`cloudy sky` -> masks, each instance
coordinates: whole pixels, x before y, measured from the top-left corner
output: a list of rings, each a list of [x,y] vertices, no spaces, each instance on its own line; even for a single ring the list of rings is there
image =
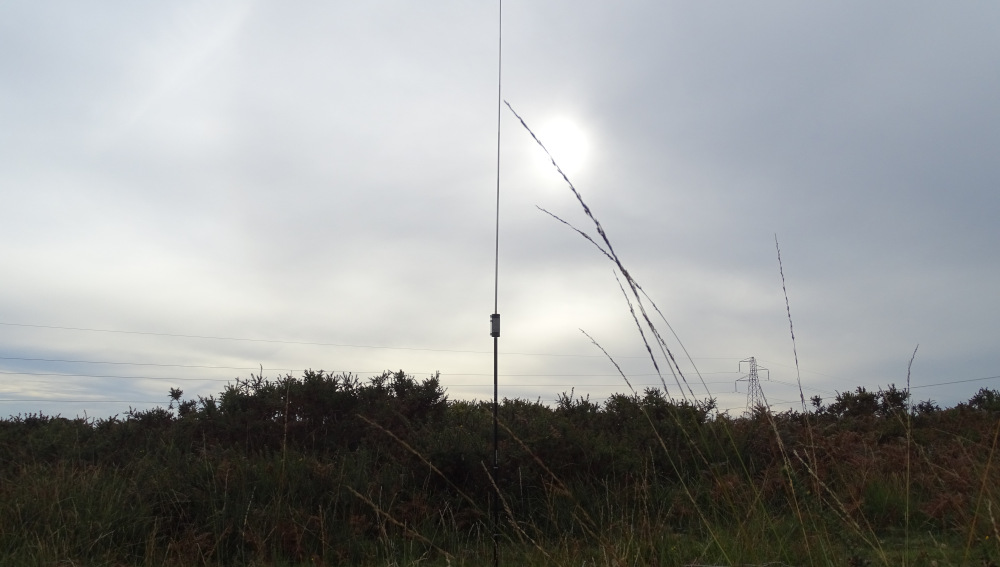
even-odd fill
[[[188,397],[218,393],[228,381],[263,370],[268,377],[309,368],[369,375],[400,368],[421,379],[439,371],[450,398],[491,397],[497,135],[497,3],[458,1],[92,3],[14,0],[0,6],[0,416],[35,411],[99,417],[166,402],[168,388],[180,386]],[[911,352],[913,397],[950,405],[1000,381],[1000,324],[1000,223],[1000,5],[987,2],[696,2],[508,0],[503,5],[502,96],[541,134],[602,223],[624,263],[662,310],[694,360],[681,363],[689,377],[695,365],[722,407],[741,413],[745,398],[743,358],[755,357],[770,373],[763,390],[777,409],[796,407],[796,372],[775,245],[780,243],[805,396],[905,383]],[[584,230],[593,230],[572,195],[510,111],[502,110],[499,297],[501,396],[553,401],[564,390],[599,401],[628,387],[579,329],[584,329],[617,359],[638,389],[658,383],[608,261],[580,236],[535,208],[543,206]]]

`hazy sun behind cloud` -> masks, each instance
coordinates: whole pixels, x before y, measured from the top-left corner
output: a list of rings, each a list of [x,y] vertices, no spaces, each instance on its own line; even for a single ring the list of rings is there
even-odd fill
[[[556,116],[546,121],[539,126],[536,132],[538,137],[564,172],[568,175],[580,172],[586,164],[589,148],[589,141],[586,133],[575,120],[565,116]],[[551,168],[551,164],[540,148],[537,153],[539,162],[543,167]]]

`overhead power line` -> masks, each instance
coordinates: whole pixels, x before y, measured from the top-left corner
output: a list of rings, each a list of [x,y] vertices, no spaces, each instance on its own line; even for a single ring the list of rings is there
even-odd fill
[[[28,372],[20,372],[0,371],[0,375],[60,377],[71,378],[92,378],[138,380],[176,381],[217,382],[231,382],[235,379],[203,378],[186,378],[171,376],[164,377],[79,374]],[[605,384],[529,383],[520,384],[514,383],[510,386],[525,387],[559,387],[579,385],[593,388],[600,387],[612,387],[621,386],[623,383]],[[533,374],[510,374],[501,376],[509,377],[570,378],[608,377],[617,375],[555,375]],[[468,383],[446,381],[443,385],[449,387],[474,387],[478,386],[485,387],[489,385],[484,382]],[[637,386],[660,386],[660,382],[652,383],[633,383]],[[60,381],[47,380],[49,381],[32,381],[32,384],[43,383],[65,383]],[[705,384],[725,384],[729,382],[708,382]]]
[[[1,322],[0,326],[102,333],[154,336],[208,340],[264,343],[311,346],[322,346],[351,348],[414,351],[471,354],[493,354],[489,351],[395,346],[291,340],[217,336],[192,334],[109,329]],[[578,358],[605,358],[604,354],[582,354],[527,352],[501,352],[506,355]],[[735,360],[739,357],[698,357],[693,360]],[[622,359],[647,358],[648,355],[616,357]]]
[[[225,370],[258,370],[262,367],[245,367],[134,362],[21,357],[0,356],[0,360],[10,360],[36,362],[47,362],[141,366],[172,368],[210,369]],[[194,378],[147,376],[128,376],[97,374],[0,371],[0,375],[42,376],[123,379],[170,380],[189,381],[226,382],[234,378]],[[575,378],[616,377],[620,374],[597,373],[589,374],[568,373],[564,374],[541,373],[511,373],[500,375],[504,377]],[[1000,375],[940,382],[911,386],[911,390],[964,383],[1000,380]],[[378,374],[385,370],[340,370],[334,369],[326,372],[330,374],[353,374],[357,375]],[[442,373],[442,378],[488,376],[492,373],[448,373]],[[834,391],[803,385],[803,389],[831,395],[838,395]],[[264,367],[263,371],[303,372],[305,369],[273,368]],[[617,384],[580,384],[589,387],[613,387]],[[738,372],[721,371],[702,374],[713,375],[739,374]],[[630,377],[642,377],[657,376],[653,373],[629,374]],[[771,382],[793,387],[797,384],[772,379]],[[467,384],[448,382],[448,386],[473,386],[476,384]],[[410,374],[435,374],[431,371],[410,372]],[[559,386],[562,384],[537,384],[541,386]],[[712,382],[708,384],[720,384],[726,382]]]
[[[830,395],[836,395],[836,392],[831,391],[813,387],[804,385],[801,385],[802,389],[824,393]],[[792,387],[799,387],[798,384],[777,380],[770,380],[770,382],[784,385]]]
[[[284,344],[314,346],[324,346],[373,349],[402,350],[488,354],[484,351],[474,351],[447,349],[438,349],[407,347],[399,347],[322,342],[233,337],[189,334],[107,329],[14,323],[1,322],[0,325],[7,326],[88,332],[121,334],[209,340],[265,343],[274,344]]]
[[[9,398],[0,398],[0,402],[29,402],[74,403],[145,403],[162,404],[162,401],[140,400],[103,400],[85,399],[81,400],[77,399],[39,398],[35,399]]]
[[[49,362],[85,364],[162,367],[167,368],[182,368],[205,369],[238,370],[305,372],[306,369],[294,368],[283,368],[254,366],[248,367],[155,363],[112,361],[105,361],[47,358],[20,357],[0,356],[0,360],[10,360],[36,362]],[[619,374],[610,373],[590,374],[557,374],[546,373],[542,374],[501,374],[501,376],[566,376],[583,377],[592,376],[596,377],[619,376]],[[329,373],[377,374],[386,370],[345,370],[333,369],[325,372]],[[448,372],[447,376],[492,376],[488,373],[456,373]],[[735,374],[735,372],[722,371],[724,372],[703,372],[704,375],[717,374]],[[630,376],[658,376],[654,373],[644,373],[642,374],[630,374]],[[431,370],[421,372],[410,372],[410,374],[435,374]]]
[[[963,383],[984,381],[991,380],[1000,379],[1000,375],[994,376],[972,379],[968,379],[945,382],[938,383],[932,384],[927,384],[916,386],[911,386],[910,390],[922,388],[926,388],[930,387]]]
[[[247,367],[238,367],[206,365],[170,364],[158,363],[127,362],[113,361],[99,361],[44,358],[16,357],[0,356],[0,360],[36,361],[41,362],[54,362],[67,363],[90,364],[145,366],[180,368],[213,369],[246,370],[260,370],[259,366]],[[263,370],[270,370],[303,371],[300,369],[276,368],[263,368]]]
[[[161,377],[141,376],[100,375],[86,374],[48,373],[30,372],[22,372],[0,371],[0,375],[35,376],[64,377],[104,378],[117,379],[146,380],[169,380],[192,381],[203,381],[222,382],[231,381],[234,379],[202,378]]]

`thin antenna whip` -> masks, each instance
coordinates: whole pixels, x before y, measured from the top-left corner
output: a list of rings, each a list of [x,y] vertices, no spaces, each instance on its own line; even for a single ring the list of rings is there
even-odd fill
[[[493,558],[494,567],[499,567],[499,519],[500,498],[498,476],[498,341],[500,334],[500,316],[498,312],[499,239],[500,190],[501,126],[502,98],[502,0],[498,0],[498,52],[497,75],[497,143],[496,166],[496,206],[495,239],[495,267],[494,308],[491,318],[491,335],[493,337],[494,355],[493,428],[492,499],[491,507],[493,514],[492,518]]]

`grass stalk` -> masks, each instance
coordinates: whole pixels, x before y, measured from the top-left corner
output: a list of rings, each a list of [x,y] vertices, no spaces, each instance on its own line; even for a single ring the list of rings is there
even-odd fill
[[[486,515],[480,508],[477,502],[467,494],[427,458],[405,441],[383,426],[363,415],[357,413],[357,417],[369,425],[375,428],[389,436],[403,447],[409,452],[418,458],[449,485],[480,515]]]
[[[531,543],[535,548],[547,558],[551,558],[551,556],[536,540],[526,533],[522,527],[518,523],[506,499],[495,482],[492,475],[488,474],[489,472],[484,462],[480,461],[482,468],[486,473],[492,487],[496,494],[500,495],[500,502],[508,518],[508,522],[515,531],[523,545],[525,539]]]
[[[685,494],[698,514],[701,521],[718,547],[721,553],[725,556],[727,561],[730,560],[724,547],[717,536],[713,527],[703,513],[678,466],[670,456],[670,452],[658,429],[645,408],[641,406],[641,412],[646,419],[657,440],[674,470]],[[596,347],[600,349],[616,368],[634,395],[637,394],[620,366],[600,344],[587,333],[581,329]],[[690,437],[686,427],[681,423],[675,414],[674,416],[681,431],[685,433],[694,448],[698,451],[698,446]],[[701,454],[703,460],[707,466],[709,461]]]
[[[977,522],[985,493],[992,461],[997,447],[998,438],[1000,438],[1000,419],[998,419],[995,428],[992,443],[980,484],[974,512],[967,539],[965,550],[965,561],[968,561],[969,554],[971,550],[972,542],[975,538]],[[994,523],[994,530],[997,528]]]
[[[906,389],[907,397],[906,420],[906,457],[905,500],[904,531],[904,546],[903,563],[904,567],[908,565],[910,527],[911,482],[911,458],[912,436],[912,411],[910,399],[912,365],[919,347],[919,343],[915,348],[908,363]]]
[[[455,559],[453,555],[438,546],[421,534],[395,518],[387,511],[382,509],[378,504],[349,486],[345,486],[346,489],[370,507],[379,516],[402,530],[407,537],[418,540],[438,552],[449,560]]]

